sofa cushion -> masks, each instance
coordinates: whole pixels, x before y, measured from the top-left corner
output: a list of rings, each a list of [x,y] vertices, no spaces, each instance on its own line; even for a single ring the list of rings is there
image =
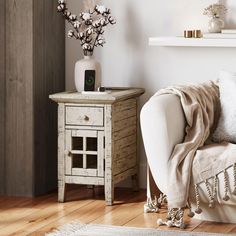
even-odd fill
[[[225,141],[233,143],[236,143],[236,72],[234,73],[223,71],[221,71],[219,77],[219,88],[220,94],[221,112],[217,127],[213,134],[212,138],[214,142],[220,142]]]

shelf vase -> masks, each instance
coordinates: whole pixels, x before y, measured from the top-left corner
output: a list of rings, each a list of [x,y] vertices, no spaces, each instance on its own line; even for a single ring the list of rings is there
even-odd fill
[[[86,91],[97,91],[97,90],[101,85],[101,66],[99,62],[94,59],[92,55],[85,55],[84,58],[76,62],[75,67],[75,71],[74,75],[75,83],[76,90],[79,92]]]
[[[221,18],[220,20],[220,17],[213,17],[209,22],[208,27],[208,31],[211,33],[221,33],[221,31],[224,27],[224,22]]]

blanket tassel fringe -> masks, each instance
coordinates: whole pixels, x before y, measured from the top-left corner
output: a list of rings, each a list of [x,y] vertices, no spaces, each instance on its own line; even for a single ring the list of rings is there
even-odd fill
[[[222,199],[227,202],[230,198],[229,193],[229,178],[227,170],[230,168],[233,168],[233,188],[232,195],[236,195],[236,163],[225,169],[214,176],[199,183],[195,184],[195,191],[196,209],[193,211],[189,200],[185,208],[169,208],[167,214],[166,221],[161,220],[163,219],[158,219],[157,222],[158,225],[166,225],[169,227],[177,227],[182,229],[186,228],[186,224],[184,222],[184,214],[186,207],[189,211],[187,216],[192,217],[196,214],[201,214],[202,210],[200,206],[200,196],[199,194],[200,184],[205,184],[206,189],[209,200],[209,208],[214,208],[216,203],[218,182],[219,182],[218,175],[223,173],[224,177],[223,176],[224,182],[224,195]],[[155,195],[153,200],[151,197],[147,198],[147,202],[144,206],[144,213],[155,212],[159,212],[159,210],[163,204],[163,203],[167,203],[167,196],[161,193],[158,199]],[[208,181],[213,178],[212,187]]]

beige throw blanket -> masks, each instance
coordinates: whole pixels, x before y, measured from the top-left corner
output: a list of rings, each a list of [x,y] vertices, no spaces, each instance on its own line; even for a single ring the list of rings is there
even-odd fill
[[[203,84],[186,86],[176,86],[161,90],[156,93],[156,97],[165,94],[174,94],[179,96],[181,101],[186,120],[186,135],[183,143],[176,145],[171,156],[168,169],[169,173],[168,192],[167,191],[168,207],[171,208],[181,208],[186,206],[189,194],[189,189],[193,160],[197,149],[201,148],[208,139],[218,120],[220,104],[219,101],[219,90],[217,85],[213,82]]]

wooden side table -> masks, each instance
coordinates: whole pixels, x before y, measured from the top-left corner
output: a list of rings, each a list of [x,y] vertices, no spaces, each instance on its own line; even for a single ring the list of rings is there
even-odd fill
[[[58,202],[65,202],[65,184],[105,185],[105,199],[107,205],[112,205],[114,197],[114,185],[128,177],[132,176],[134,187],[138,188],[137,130],[138,119],[137,112],[137,98],[144,93],[144,90],[139,88],[133,88],[122,90],[114,90],[110,93],[106,94],[89,94],[73,93],[67,92],[50,95],[51,99],[58,103]]]

